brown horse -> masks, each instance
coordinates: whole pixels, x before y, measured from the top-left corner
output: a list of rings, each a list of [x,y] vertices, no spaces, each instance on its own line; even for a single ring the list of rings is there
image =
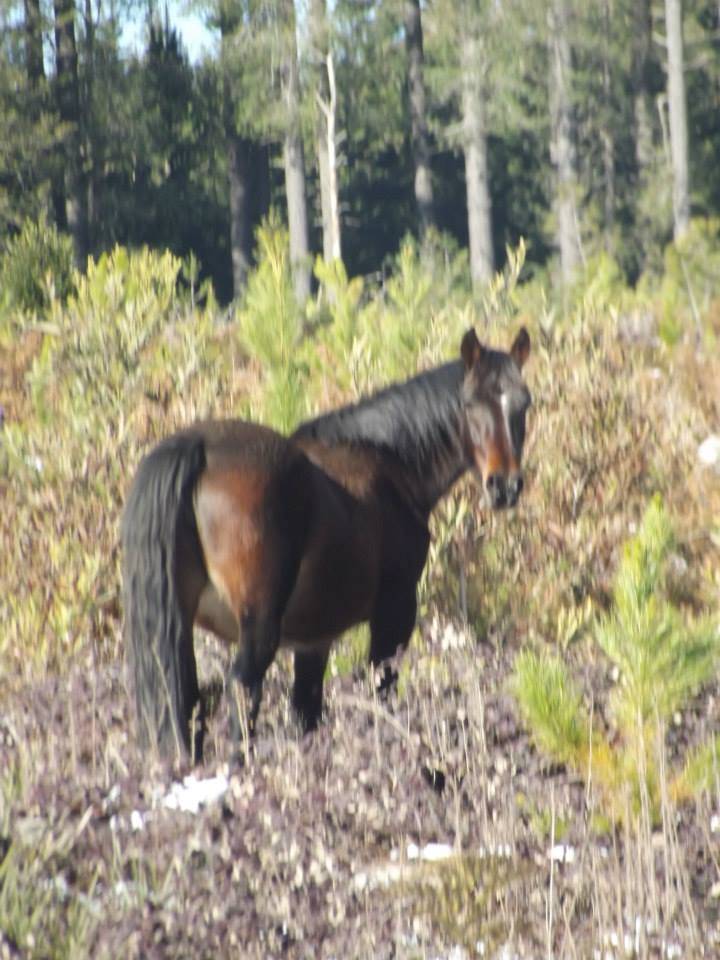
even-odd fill
[[[321,714],[323,677],[332,641],[354,624],[370,621],[370,663],[378,665],[407,645],[416,619],[416,590],[429,548],[428,520],[435,503],[469,467],[479,472],[491,507],[514,506],[522,489],[521,460],[530,395],[520,373],[531,346],[524,327],[507,353],[483,347],[471,328],[462,339],[460,360],[440,366],[357,403],[303,424],[288,438],[262,426],[235,420],[200,423],[161,441],[141,462],[126,504],[122,524],[125,629],[134,679],[140,741],[164,752],[201,754],[203,726],[193,644],[194,622],[239,647],[230,675],[231,686],[249,694],[251,723],[259,710],[263,678],[281,645],[294,650],[293,706],[305,731],[315,727]]]

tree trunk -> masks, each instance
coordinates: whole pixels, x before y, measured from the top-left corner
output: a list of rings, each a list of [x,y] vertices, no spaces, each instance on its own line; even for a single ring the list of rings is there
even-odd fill
[[[491,201],[489,181],[487,146],[486,102],[483,79],[484,67],[480,44],[468,29],[461,38],[463,141],[465,168],[471,277],[473,285],[476,289],[492,278],[494,271],[494,256],[492,240]]]
[[[327,35],[326,0],[311,0],[311,28],[316,80],[316,100],[319,113],[317,119],[317,147],[323,241],[323,256],[326,261],[341,258],[341,244],[336,144],[336,96],[334,66]]]
[[[609,0],[604,0],[603,7],[602,85],[603,93],[603,113],[600,132],[602,155],[604,190],[604,207],[603,228],[605,249],[612,254],[614,244],[614,233],[616,200],[615,179],[615,142],[612,123],[613,115],[610,37],[611,25],[611,13]]]
[[[245,288],[252,258],[252,221],[250,209],[251,157],[252,147],[251,142],[235,133],[234,124],[231,129],[226,127],[226,136],[230,205],[230,234],[233,292],[233,296],[236,300]]]
[[[67,225],[73,240],[75,262],[79,269],[84,269],[88,253],[87,202],[80,123],[80,104],[77,51],[75,36],[75,0],[54,0],[56,56],[57,99],[60,118],[66,128],[64,160],[65,172],[65,208]]]
[[[561,282],[565,285],[571,282],[581,261],[576,200],[577,181],[575,165],[575,152],[570,92],[571,53],[567,32],[567,20],[564,0],[552,0],[548,16],[550,67],[549,71],[551,128],[550,155],[555,174],[556,240],[560,255]]]
[[[88,252],[96,250],[97,225],[100,221],[98,206],[98,198],[100,194],[98,179],[104,165],[100,138],[95,135],[96,131],[94,121],[96,113],[94,100],[95,86],[95,27],[92,8],[92,0],[85,0],[84,21],[85,44],[84,69],[85,105],[86,116],[84,141],[87,159],[86,164],[87,174],[85,178]]]
[[[633,30],[631,75],[632,79],[635,150],[635,156],[640,186],[646,184],[653,157],[652,108],[652,96],[649,80],[652,44],[650,0],[633,0]]]
[[[426,114],[425,89],[423,75],[423,42],[420,0],[405,0],[404,5],[405,35],[408,64],[408,84],[411,121],[411,138],[414,169],[414,188],[419,220],[420,233],[423,238],[428,229],[435,225],[433,209],[433,195],[430,165],[430,153]]]
[[[233,299],[239,298],[246,285],[252,257],[252,223],[250,183],[252,143],[238,134],[235,113],[235,100],[227,64],[224,62],[223,87],[223,98],[224,126],[228,173],[230,228],[230,244],[233,290]],[[220,21],[221,47],[226,49],[231,36],[238,25],[236,11],[226,4],[221,10]]]
[[[282,75],[283,98],[286,112],[284,142],[284,161],[290,247],[290,255],[295,293],[299,303],[303,304],[310,295],[309,233],[308,228],[304,155],[300,123],[300,104],[294,0],[284,0],[283,9],[285,16],[285,45]]]
[[[24,0],[25,18],[26,68],[31,89],[36,90],[42,83],[45,77],[43,54],[42,19],[40,4],[39,0]]]
[[[668,96],[671,156],[673,187],[673,209],[674,237],[676,241],[685,233],[689,224],[688,151],[687,111],[683,56],[682,0],[665,0],[667,45],[668,55]]]

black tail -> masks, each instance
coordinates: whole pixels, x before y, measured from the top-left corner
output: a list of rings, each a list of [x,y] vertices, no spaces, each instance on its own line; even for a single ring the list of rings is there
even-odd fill
[[[168,438],[151,451],[142,461],[129,494],[122,519],[123,591],[126,648],[134,681],[139,741],[142,745],[156,748],[164,755],[191,753],[200,745],[191,738],[191,721],[199,696],[192,632],[193,612],[180,592],[177,573],[178,549],[190,543],[197,546],[198,563],[203,563],[192,503],[194,487],[206,464],[203,438],[198,434],[184,433]]]

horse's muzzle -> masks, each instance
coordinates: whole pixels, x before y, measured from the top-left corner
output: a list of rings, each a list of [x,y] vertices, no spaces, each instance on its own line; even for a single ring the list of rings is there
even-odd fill
[[[486,481],[486,488],[490,504],[493,509],[501,509],[505,507],[514,507],[517,503],[523,488],[523,479],[521,474],[517,473],[506,479],[502,474],[491,474]]]
[[[507,505],[507,488],[505,479],[502,474],[490,474],[487,479],[486,484],[487,495],[492,509],[500,509]]]
[[[510,507],[514,507],[517,503],[524,486],[522,474],[518,473],[511,476],[507,482],[507,505]]]

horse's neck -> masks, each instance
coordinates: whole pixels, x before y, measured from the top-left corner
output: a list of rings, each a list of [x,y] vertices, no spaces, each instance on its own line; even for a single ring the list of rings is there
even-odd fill
[[[407,497],[415,510],[427,519],[439,500],[443,497],[460,477],[466,472],[468,465],[459,443],[457,450],[418,463],[417,467],[404,466],[401,471],[402,475],[402,482]]]

